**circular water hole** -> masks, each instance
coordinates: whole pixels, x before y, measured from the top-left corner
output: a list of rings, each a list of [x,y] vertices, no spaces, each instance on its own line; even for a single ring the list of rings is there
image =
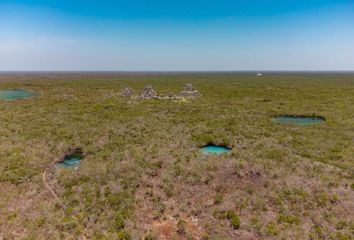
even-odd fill
[[[229,147],[224,145],[217,145],[210,143],[201,147],[200,148],[201,153],[205,155],[214,154],[220,155],[221,154],[229,153],[229,152],[233,149]]]
[[[57,166],[64,168],[74,168],[78,167],[79,164],[82,159],[84,158],[82,150],[79,148],[77,148],[64,155],[57,163]]]

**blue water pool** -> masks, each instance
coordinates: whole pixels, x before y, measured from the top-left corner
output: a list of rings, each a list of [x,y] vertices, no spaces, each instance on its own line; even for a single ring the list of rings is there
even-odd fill
[[[58,163],[59,168],[60,167],[69,168],[74,168],[79,165],[80,162],[83,158],[82,152],[80,151],[75,151],[75,152],[69,155],[66,155],[62,161]]]
[[[230,152],[232,149],[228,147],[224,146],[221,146],[209,144],[210,145],[208,145],[201,147],[201,150],[202,154],[221,154]]]
[[[321,123],[325,121],[325,119],[320,117],[302,116],[277,116],[279,117],[274,117],[273,120],[274,122],[282,124],[289,124],[304,125],[302,126],[317,124]]]
[[[39,94],[37,93],[25,90],[0,90],[0,99],[5,100],[9,100],[24,99],[36,96]]]

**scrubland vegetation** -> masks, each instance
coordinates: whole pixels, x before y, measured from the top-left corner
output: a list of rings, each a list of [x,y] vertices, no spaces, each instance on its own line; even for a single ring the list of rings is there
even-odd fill
[[[159,74],[155,73],[137,74],[90,73],[72,74],[4,74],[0,74],[0,89],[26,89],[38,92],[42,95],[28,100],[0,101],[0,235],[5,239],[201,239],[354,239],[354,74],[267,74],[263,77],[257,77],[252,74],[217,73],[203,74]],[[202,95],[187,102],[175,102],[168,100],[131,100],[120,95],[121,91],[126,85],[138,92],[150,83],[158,93],[180,92],[183,86],[190,81]],[[325,123],[309,126],[282,125],[272,122],[271,117],[280,114],[311,115],[322,116],[326,119]],[[85,156],[77,170],[56,168],[55,163],[72,148],[81,148]],[[198,147],[209,143],[232,146],[232,152],[224,155],[202,155]],[[42,173],[47,170],[46,181],[59,197],[54,197],[44,185]]]

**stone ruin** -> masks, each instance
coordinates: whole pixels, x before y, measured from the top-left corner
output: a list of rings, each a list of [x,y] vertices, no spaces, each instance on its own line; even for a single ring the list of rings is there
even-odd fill
[[[147,85],[149,86],[146,86],[140,96],[141,99],[152,99],[157,98],[157,94],[155,90],[153,89],[151,85]]]
[[[186,97],[191,96],[191,97],[195,96],[199,96],[199,92],[194,88],[192,84],[189,83],[185,85],[182,92],[181,91],[180,96],[184,96]]]
[[[122,96],[127,97],[132,97],[134,93],[133,89],[129,87],[127,87],[123,89],[122,92]]]
[[[155,99],[162,99],[171,100],[186,99],[186,97],[193,97],[200,96],[199,92],[194,88],[192,84],[188,83],[190,84],[186,84],[180,94],[174,94],[170,92],[166,94],[160,95],[158,95],[151,85],[147,85],[143,90],[140,95],[136,96],[133,89],[129,87],[124,88],[121,93],[121,95],[125,97],[129,97],[136,100],[140,99],[144,100]]]
[[[162,95],[159,96],[159,99],[166,100],[171,99],[169,100],[174,99],[176,98],[176,95],[173,93],[169,92],[169,93]]]

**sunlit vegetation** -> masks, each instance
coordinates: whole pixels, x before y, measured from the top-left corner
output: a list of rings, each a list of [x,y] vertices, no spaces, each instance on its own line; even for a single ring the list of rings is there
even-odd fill
[[[261,78],[251,74],[216,73],[204,74],[159,74],[155,73],[137,74],[85,74],[44,74],[0,74],[0,89],[27,89],[42,94],[34,98],[0,102],[0,236],[9,239],[105,239],[352,239],[354,228],[354,74],[266,74]],[[158,94],[179,93],[186,83],[191,83],[202,95],[183,102],[160,99],[142,100],[120,96],[123,88],[131,87],[137,95],[146,85],[152,85]],[[305,126],[276,124],[272,120],[273,116],[288,114],[325,117],[326,121],[320,124]],[[55,167],[57,163],[68,150],[79,146],[85,156],[76,169]],[[228,146],[233,149],[227,154],[202,155],[199,147],[209,143]],[[47,185],[57,193],[57,199],[44,187],[43,176],[45,169]]]

